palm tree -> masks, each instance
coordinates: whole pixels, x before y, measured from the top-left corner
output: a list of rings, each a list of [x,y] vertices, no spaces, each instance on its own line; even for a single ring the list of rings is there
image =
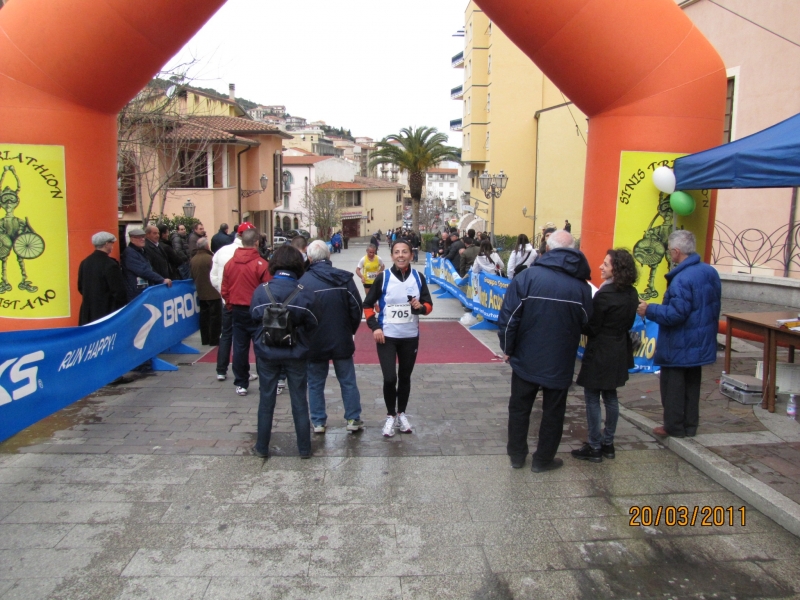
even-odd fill
[[[448,139],[446,135],[432,127],[402,128],[400,133],[389,135],[379,142],[369,164],[370,169],[382,164],[395,165],[409,174],[408,181],[409,189],[412,200],[412,229],[419,234],[419,218],[420,204],[426,171],[443,161],[460,162],[462,152],[459,148],[445,145]]]

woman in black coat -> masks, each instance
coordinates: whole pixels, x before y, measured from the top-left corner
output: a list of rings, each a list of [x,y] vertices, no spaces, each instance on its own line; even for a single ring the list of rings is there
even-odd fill
[[[573,450],[572,455],[578,459],[600,463],[604,457],[611,459],[615,457],[613,441],[619,414],[618,398],[616,389],[623,386],[628,379],[628,370],[634,366],[632,344],[628,332],[633,326],[639,301],[638,294],[633,285],[639,277],[633,257],[626,249],[608,250],[600,270],[603,283],[593,298],[593,314],[583,331],[588,339],[577,383],[585,388],[585,397],[589,440],[578,450]],[[606,409],[605,429],[601,433],[601,418],[600,401],[601,395]]]

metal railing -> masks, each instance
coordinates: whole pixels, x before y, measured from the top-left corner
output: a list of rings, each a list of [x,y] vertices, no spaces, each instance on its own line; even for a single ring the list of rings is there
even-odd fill
[[[452,57],[451,62],[453,67],[458,67],[463,65],[464,63],[464,55],[463,51],[462,51]]]
[[[730,264],[736,269],[746,269],[750,273],[755,267],[783,271],[786,275],[791,267],[800,269],[800,228],[797,223],[785,224],[770,233],[754,228],[748,228],[737,232],[718,220],[715,224],[714,239],[712,243],[711,260],[712,264]]]
[[[460,85],[451,89],[451,99],[461,99],[463,96],[463,87],[464,86]]]
[[[450,121],[450,129],[453,131],[461,131],[462,129],[462,119],[456,119]]]

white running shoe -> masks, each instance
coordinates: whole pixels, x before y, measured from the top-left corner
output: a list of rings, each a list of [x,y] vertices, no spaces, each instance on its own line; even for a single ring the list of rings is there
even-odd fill
[[[217,373],[216,378],[219,381],[225,381],[226,379],[226,374],[221,373]]]
[[[236,388],[236,394],[240,396],[246,396],[248,392],[247,388],[246,388],[238,386]]]
[[[256,373],[251,373],[249,376],[249,381],[254,381],[258,379],[258,374]]]
[[[382,432],[384,437],[393,437],[395,434],[394,426],[395,424],[395,416],[388,415]]]
[[[398,413],[396,421],[396,425],[401,433],[412,433],[412,427],[409,421],[404,413]]]
[[[278,395],[282,394],[286,386],[286,384],[285,380],[279,380],[277,387],[276,394]]]

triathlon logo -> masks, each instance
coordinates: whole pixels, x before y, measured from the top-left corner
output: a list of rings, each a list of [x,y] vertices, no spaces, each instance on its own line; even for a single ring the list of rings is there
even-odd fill
[[[69,258],[64,146],[9,144],[0,143],[0,318],[29,319],[48,319],[70,316]]]
[[[33,293],[38,291],[38,287],[34,285],[28,280],[24,261],[37,258],[43,254],[45,247],[44,240],[33,229],[26,218],[23,220],[15,216],[14,211],[21,203],[20,194],[22,187],[16,172],[14,165],[5,165],[0,176],[0,209],[4,210],[5,214],[0,220],[0,260],[2,260],[2,279],[0,283],[0,295],[14,289],[7,279],[7,261],[13,250],[20,268],[22,278],[18,285],[18,289]]]

